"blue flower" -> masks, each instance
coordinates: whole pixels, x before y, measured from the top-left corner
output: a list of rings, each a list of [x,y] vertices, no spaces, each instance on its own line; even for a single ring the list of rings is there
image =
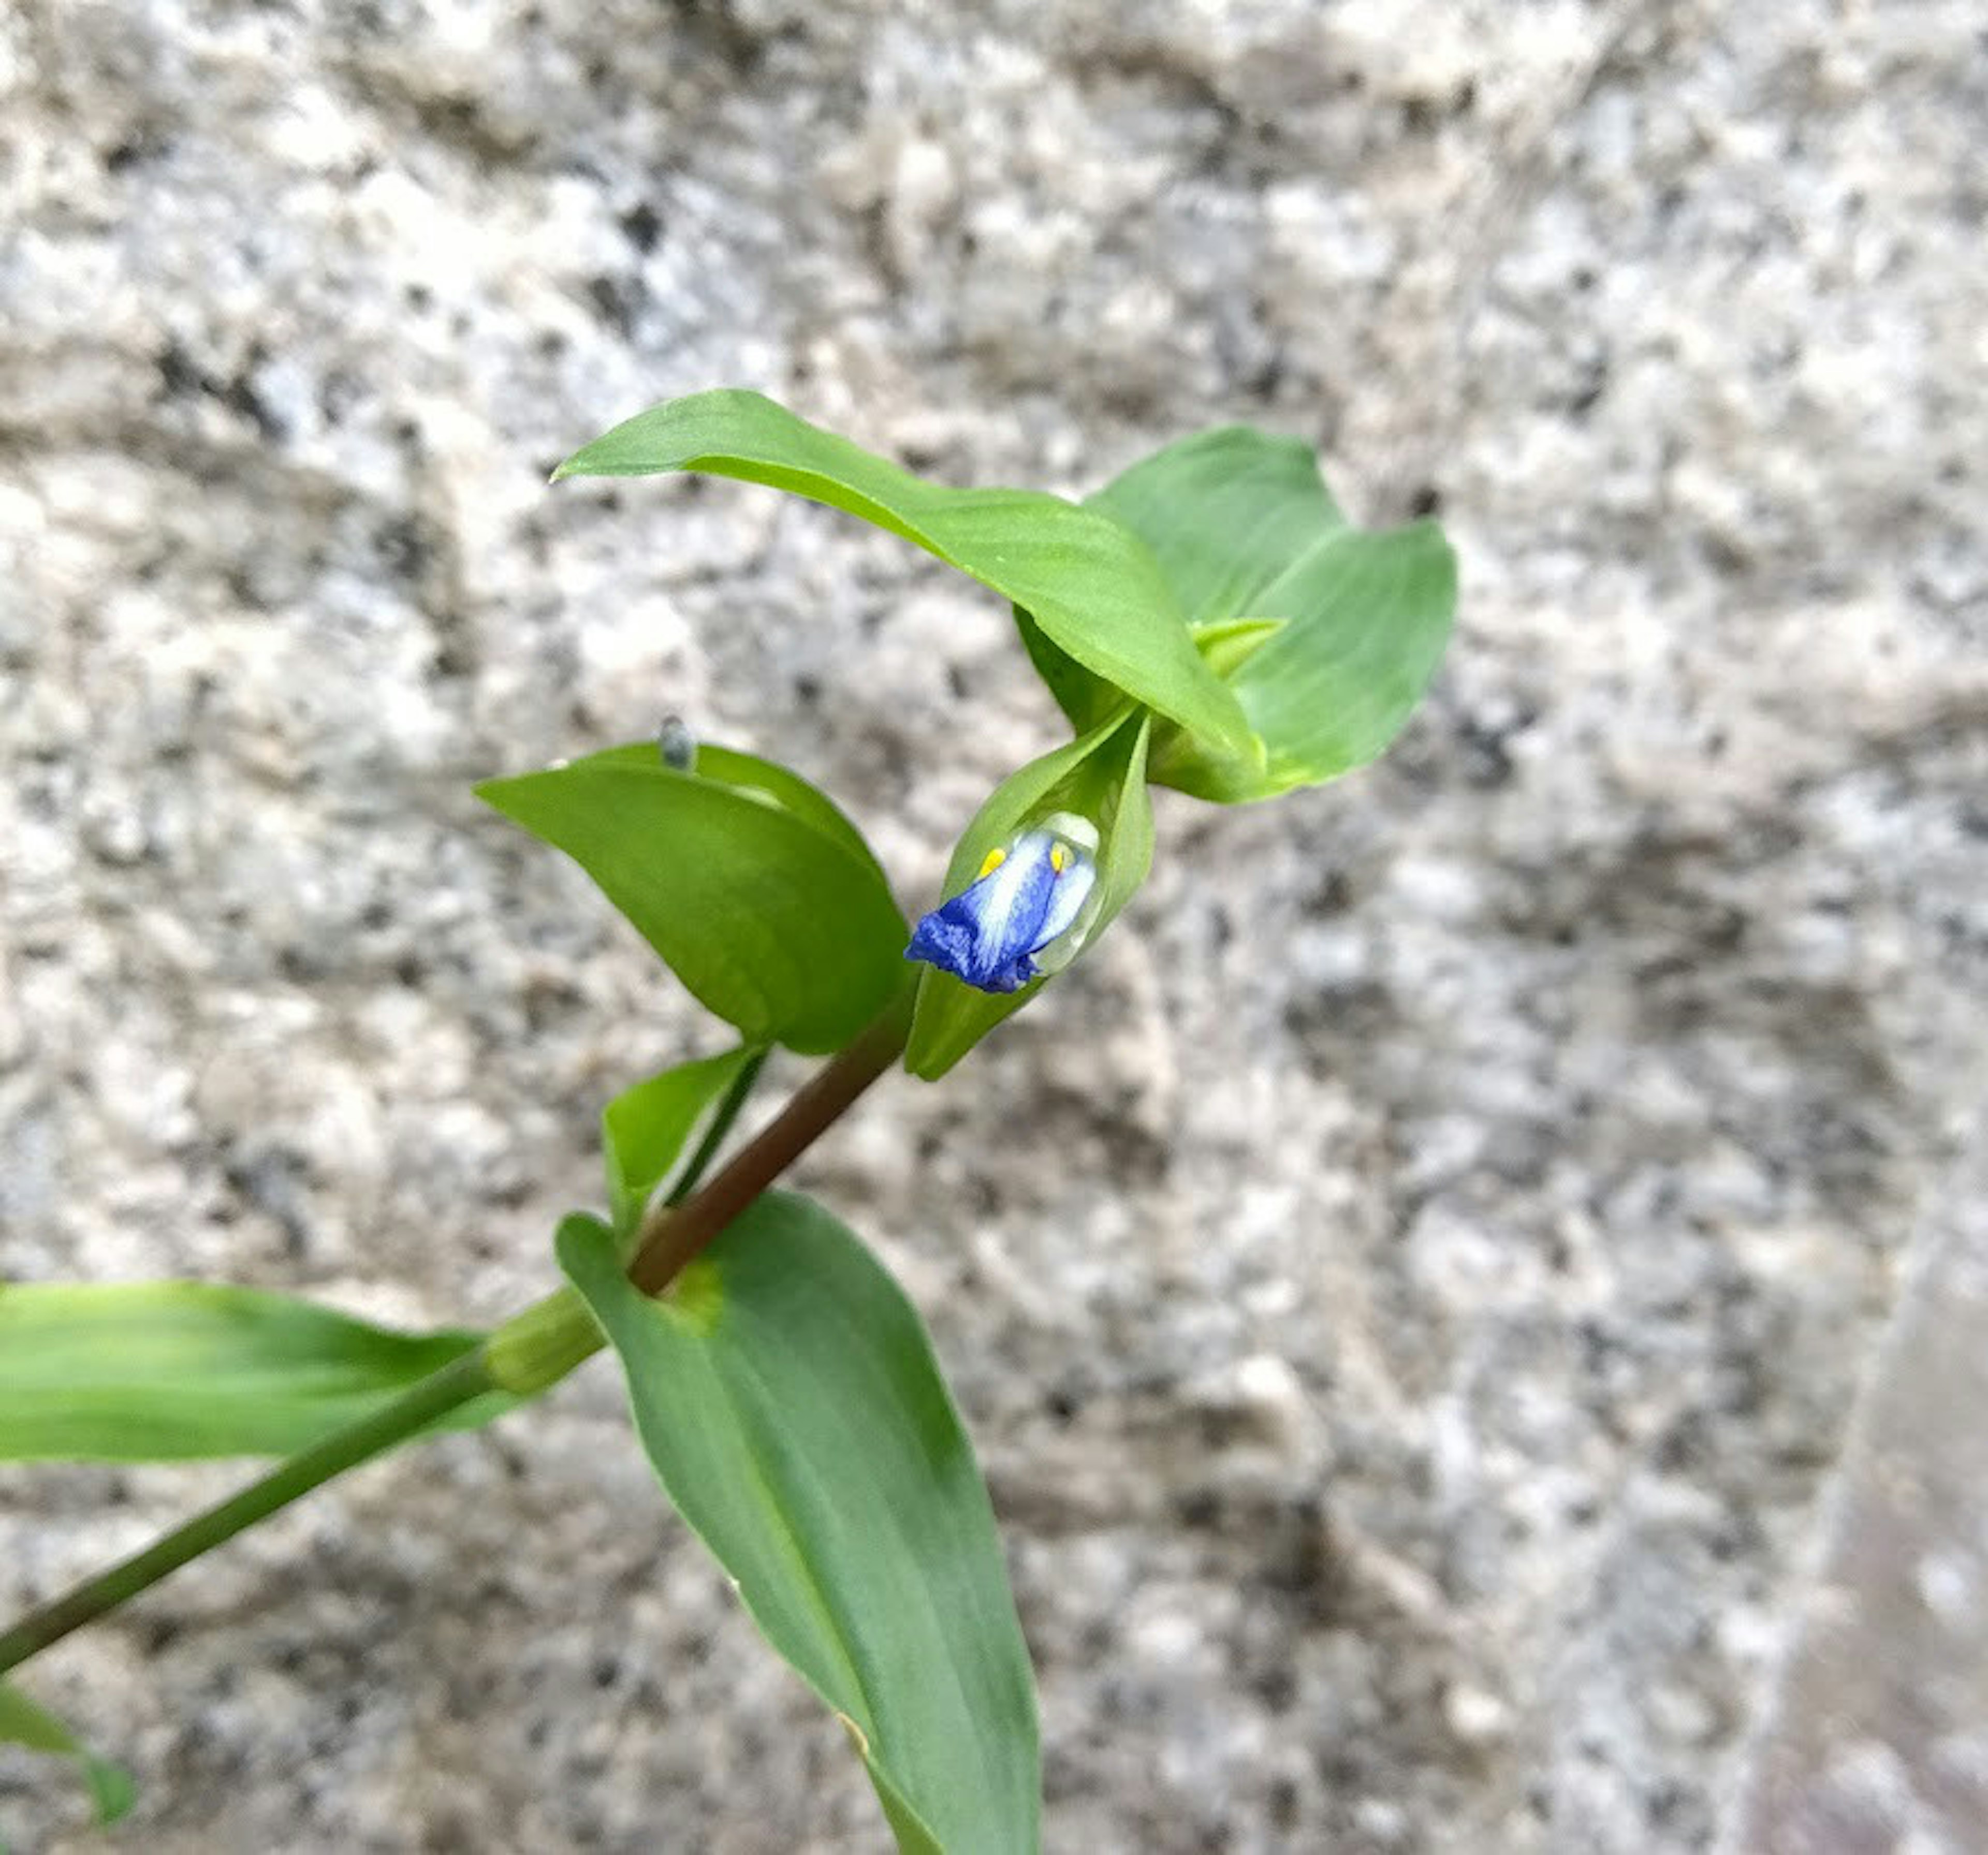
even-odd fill
[[[973,884],[920,920],[904,957],[928,963],[986,992],[1013,993],[1041,974],[1058,970],[1076,951],[1088,923],[1081,920],[1095,887],[1097,832],[1084,820],[1059,813],[989,853]]]

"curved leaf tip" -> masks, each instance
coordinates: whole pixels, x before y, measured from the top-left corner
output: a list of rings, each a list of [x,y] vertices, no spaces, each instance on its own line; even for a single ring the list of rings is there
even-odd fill
[[[956,489],[930,483],[748,390],[720,389],[668,401],[625,421],[566,460],[556,476],[633,475],[696,470],[766,485],[838,509],[925,549],[1029,612],[1056,647],[1124,694],[1228,754],[1249,756],[1255,742],[1236,698],[1199,658],[1168,578],[1144,542],[1111,509],[1073,504],[1045,492],[1001,488]]]

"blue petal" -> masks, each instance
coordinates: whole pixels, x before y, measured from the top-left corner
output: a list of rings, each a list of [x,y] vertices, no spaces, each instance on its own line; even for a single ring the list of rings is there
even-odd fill
[[[1096,873],[1087,857],[1077,853],[1053,832],[1036,830],[1015,839],[997,867],[921,920],[905,957],[933,965],[982,991],[1013,993],[1039,975],[1031,957],[1069,928],[1090,890]],[[1054,853],[1062,848],[1061,868]]]
[[[1031,951],[1040,951],[1073,928],[1095,885],[1096,866],[1087,857],[1073,860],[1059,875]]]
[[[918,922],[904,956],[909,959],[924,961],[957,971],[961,963],[972,959],[975,938],[971,928],[948,917],[943,908],[928,914]]]

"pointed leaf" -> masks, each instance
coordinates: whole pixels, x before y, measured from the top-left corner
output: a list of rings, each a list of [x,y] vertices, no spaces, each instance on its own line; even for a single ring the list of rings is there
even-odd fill
[[[31,1751],[69,1758],[77,1763],[94,1804],[99,1822],[107,1827],[129,1813],[135,1799],[135,1788],[128,1773],[120,1767],[90,1752],[60,1719],[8,1681],[0,1681],[0,1742],[19,1745]]]
[[[458,1330],[415,1336],[381,1328],[296,1299],[242,1288],[182,1281],[118,1285],[10,1285],[0,1286],[0,1460],[167,1461],[292,1452],[367,1414],[478,1343],[478,1334]],[[494,1396],[463,1407],[445,1427],[472,1428],[510,1407]]]
[[[787,771],[746,755],[700,747],[693,772],[664,767],[651,745],[616,748],[539,772],[485,782],[475,789],[488,803],[577,860],[701,1002],[754,1043],[779,1042],[808,1053],[837,1049],[874,1016],[903,981],[900,957],[908,933],[879,867],[858,834],[823,796]]]
[[[562,464],[555,478],[701,471],[773,486],[846,511],[922,548],[1027,610],[1053,643],[1096,677],[1231,754],[1248,759],[1254,745],[1233,698],[1193,651],[1181,611],[1151,554],[1111,515],[1040,492],[997,489],[961,491],[929,484],[753,393],[726,389],[670,401],[626,421]]]
[[[761,1053],[749,1045],[722,1055],[676,1066],[634,1086],[610,1101],[603,1112],[603,1145],[615,1229],[625,1238],[638,1226],[650,1196],[674,1166],[691,1134],[747,1065]]]
[[[992,849],[1004,845],[1024,829],[1057,813],[1072,813],[1091,822],[1099,830],[1097,904],[1084,945],[1094,941],[1134,894],[1149,870],[1155,836],[1144,772],[1150,718],[1121,714],[1081,738],[1018,770],[996,788],[965,830],[949,865],[943,893],[950,897],[967,887]],[[989,994],[966,985],[952,974],[921,967],[916,1009],[904,1062],[911,1073],[931,1080],[943,1074],[992,1029],[1040,992],[1049,979],[1037,978],[1013,994]]]
[[[569,1218],[559,1235],[560,1262],[622,1360],[639,1435],[671,1501],[735,1580],[742,1599],[767,1638],[848,1725],[904,1848],[1009,1855],[1037,1847],[1040,1776],[1033,1681],[986,1492],[918,1316],[893,1280],[850,1232],[808,1200],[777,1193],[757,1201],[660,1299],[647,1299],[621,1275],[611,1235],[594,1219]]]

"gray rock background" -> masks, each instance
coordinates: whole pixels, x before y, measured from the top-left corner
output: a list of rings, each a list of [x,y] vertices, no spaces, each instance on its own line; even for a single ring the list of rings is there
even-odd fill
[[[546,467],[610,421],[676,391],[743,383],[944,478],[1084,489],[1170,436],[1240,417],[1315,440],[1342,500],[1369,522],[1439,506],[1463,557],[1462,621],[1435,697],[1384,765],[1336,789],[1242,812],[1165,803],[1154,881],[1096,955],[940,1089],[898,1080],[807,1161],[801,1177],[875,1240],[927,1311],[983,1452],[1042,1678],[1053,1850],[1874,1850],[1980,1846],[1980,1505],[1929,1522],[1967,1538],[1845,1554],[1876,1470],[1981,1421],[1961,1370],[1988,1319],[1938,1345],[1881,1344],[1912,1228],[1941,1228],[1988,1064],[1988,556],[1982,537],[1988,58],[1969,5],[864,5],[14,0],[0,35],[0,1267],[15,1278],[237,1278],[413,1323],[500,1316],[547,1283],[554,1215],[597,1196],[594,1114],[608,1091],[713,1039],[577,874],[475,806],[470,779],[650,732],[662,711],[793,762],[844,799],[916,901],[980,795],[1057,732],[996,603],[884,536],[738,485],[544,488]],[[526,1419],[370,1468],[46,1658],[34,1684],[137,1769],[143,1798],[123,1845],[164,1851],[872,1849],[881,1832],[856,1766],[661,1503],[597,1364]],[[0,1478],[0,1601],[45,1595],[235,1482],[230,1468]],[[1955,1657],[1935,1711],[1834,1772],[1848,1806],[1800,1814],[1839,1667],[1867,1738],[1871,1657]],[[0,1758],[0,1830],[24,1850],[96,1847],[66,1780]],[[1812,1627],[1918,1606],[1912,1627],[1814,1651]],[[1916,1745],[1946,1789],[1911,1806]]]

